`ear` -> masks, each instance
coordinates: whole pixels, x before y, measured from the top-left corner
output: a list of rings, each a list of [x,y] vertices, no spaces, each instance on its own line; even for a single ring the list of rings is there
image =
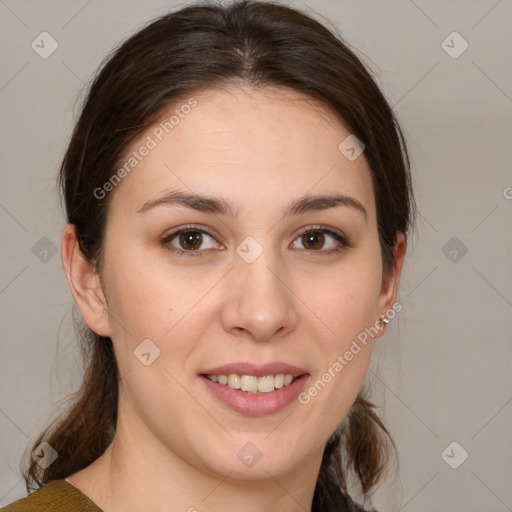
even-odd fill
[[[379,300],[379,315],[385,315],[391,311],[400,310],[392,307],[395,305],[399,280],[406,250],[405,235],[401,232],[397,232],[396,240],[393,251],[394,259],[394,267],[386,274],[384,274],[382,284]],[[374,337],[378,338],[384,334],[386,325],[383,325],[379,334]]]
[[[62,235],[61,257],[64,271],[72,294],[76,304],[87,326],[96,333],[106,337],[110,336],[110,329],[107,304],[99,276],[94,264],[85,257],[79,246],[74,225],[68,223],[63,230]]]

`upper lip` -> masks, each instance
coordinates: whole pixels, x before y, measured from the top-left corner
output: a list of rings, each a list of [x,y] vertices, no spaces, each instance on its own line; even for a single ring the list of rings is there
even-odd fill
[[[261,365],[257,365],[247,362],[239,362],[237,363],[231,363],[219,366],[202,371],[201,374],[206,375],[227,375],[231,374],[246,375],[261,377],[266,375],[287,374],[298,376],[308,373],[305,369],[289,364],[282,362],[274,362]]]

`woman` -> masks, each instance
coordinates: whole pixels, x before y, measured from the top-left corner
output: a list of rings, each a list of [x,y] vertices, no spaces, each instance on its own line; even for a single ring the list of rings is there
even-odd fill
[[[87,370],[73,406],[37,439],[26,477],[27,490],[42,488],[4,509],[8,511],[35,510],[51,504],[53,510],[181,510],[322,511],[367,510],[350,498],[349,475],[355,475],[362,497],[368,497],[384,471],[392,440],[361,391],[374,343],[401,306],[395,299],[414,207],[406,146],[392,111],[368,71],[340,38],[305,14],[279,4],[242,1],[231,5],[195,4],[159,18],[128,39],[110,55],[90,88],[60,170],[68,223],[62,235],[62,261],[71,292],[87,327],[83,339]]]

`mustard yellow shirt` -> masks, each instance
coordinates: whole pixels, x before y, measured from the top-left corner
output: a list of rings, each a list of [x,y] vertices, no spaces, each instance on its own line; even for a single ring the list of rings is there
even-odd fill
[[[18,500],[1,509],[2,512],[103,512],[94,502],[73,485],[63,479],[51,481],[26,497]]]
[[[77,488],[63,479],[51,481],[41,488],[33,492],[28,496],[12,503],[1,509],[0,512],[104,512],[94,502]],[[332,500],[327,503],[322,504],[323,510],[336,510],[340,512],[349,510],[344,499],[344,503],[335,503]],[[357,512],[376,512],[375,509],[368,509],[356,505]]]

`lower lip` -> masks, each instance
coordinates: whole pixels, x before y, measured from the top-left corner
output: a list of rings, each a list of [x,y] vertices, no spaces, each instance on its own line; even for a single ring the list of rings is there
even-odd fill
[[[242,414],[252,416],[261,416],[273,414],[283,409],[297,398],[304,387],[310,375],[306,374],[301,376],[289,385],[268,393],[249,393],[231,388],[227,385],[215,383],[203,375],[199,376],[209,390],[226,405],[233,410]]]

